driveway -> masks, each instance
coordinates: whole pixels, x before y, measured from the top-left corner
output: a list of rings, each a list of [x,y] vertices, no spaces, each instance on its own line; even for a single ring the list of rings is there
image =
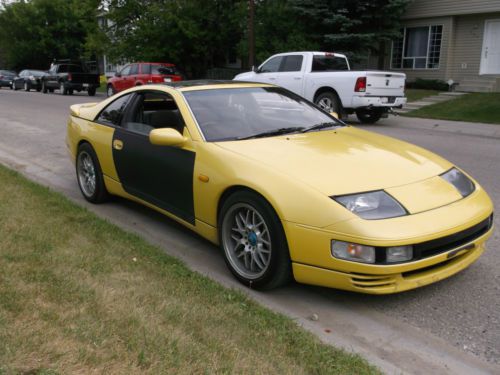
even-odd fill
[[[371,296],[294,284],[272,292],[259,293],[242,288],[230,275],[217,248],[168,219],[144,207],[119,199],[97,206],[87,204],[80,196],[73,167],[69,161],[64,141],[69,104],[103,100],[103,95],[92,98],[82,95],[66,96],[6,90],[0,92],[0,162],[18,170],[32,179],[63,193],[73,200],[126,229],[131,230],[162,247],[166,252],[182,259],[192,268],[213,278],[230,287],[242,289],[264,305],[288,315],[326,342],[358,352],[389,373],[500,373],[500,255],[499,214],[495,219],[496,229],[483,256],[470,268],[447,280],[416,290],[397,295]],[[500,207],[500,126],[391,117],[364,128],[409,141],[436,152],[463,168],[480,181],[494,201],[496,207]],[[311,314],[318,314],[319,320],[310,320]]]

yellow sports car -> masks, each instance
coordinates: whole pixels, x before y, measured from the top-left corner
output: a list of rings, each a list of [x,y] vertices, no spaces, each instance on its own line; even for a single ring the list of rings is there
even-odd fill
[[[155,209],[183,224],[221,247],[227,266],[237,279],[252,288],[267,289],[282,285],[293,278],[298,282],[373,294],[395,293],[426,285],[453,275],[473,263],[483,252],[486,239],[492,234],[493,208],[487,193],[466,173],[442,158],[411,144],[348,126],[304,99],[284,89],[272,85],[236,82],[186,81],[175,83],[142,86],[127,90],[98,103],[72,105],[67,131],[67,145],[75,165],[78,182],[83,196],[90,202],[101,203],[111,194],[131,199]]]

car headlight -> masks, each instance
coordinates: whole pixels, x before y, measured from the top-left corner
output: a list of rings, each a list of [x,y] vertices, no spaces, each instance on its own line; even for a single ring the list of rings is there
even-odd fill
[[[413,257],[413,247],[411,246],[396,246],[394,247],[388,247],[386,250],[386,262],[389,263],[394,263],[408,261],[412,259]]]
[[[472,193],[475,189],[475,185],[466,175],[456,168],[453,168],[448,171],[440,175],[442,178],[454,186],[458,190],[462,197],[466,197]]]
[[[382,190],[373,192],[331,197],[336,201],[352,212],[364,219],[382,219],[396,217],[405,215],[408,213],[401,204],[388,194]]]
[[[331,252],[334,257],[340,259],[365,263],[375,263],[375,248],[372,246],[368,246],[350,243],[345,242],[341,241],[331,240]]]

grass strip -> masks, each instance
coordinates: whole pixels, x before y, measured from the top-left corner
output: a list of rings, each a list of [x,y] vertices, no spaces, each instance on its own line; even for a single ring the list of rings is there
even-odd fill
[[[439,94],[439,91],[435,90],[414,89],[406,89],[405,92],[405,96],[407,97],[407,101],[409,102],[413,102],[421,100],[421,99]]]
[[[500,124],[500,93],[470,93],[445,102],[431,105],[403,114],[405,116],[411,117],[428,118],[448,120],[485,123]]]
[[[379,372],[358,356],[324,345],[314,336],[299,327],[293,320],[264,308],[237,291],[228,289],[201,275],[191,271],[178,260],[167,255],[160,249],[104,220],[53,191],[29,181],[15,172],[0,166],[0,374],[28,374],[49,375],[81,373],[132,374],[370,374]]]

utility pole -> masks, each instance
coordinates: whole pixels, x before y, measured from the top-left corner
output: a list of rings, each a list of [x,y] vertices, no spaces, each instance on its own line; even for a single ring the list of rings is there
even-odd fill
[[[249,4],[248,27],[248,64],[251,69],[255,64],[255,45],[254,24],[255,4],[254,0],[249,0]]]

